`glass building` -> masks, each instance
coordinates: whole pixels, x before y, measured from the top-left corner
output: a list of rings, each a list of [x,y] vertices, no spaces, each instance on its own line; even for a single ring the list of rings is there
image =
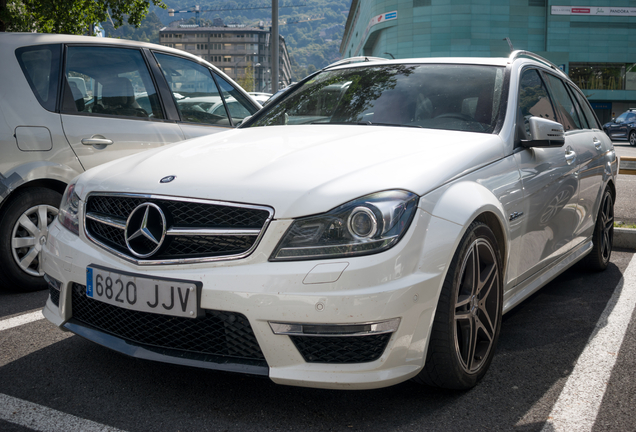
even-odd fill
[[[512,48],[535,52],[561,67],[585,93],[602,122],[608,121],[631,107],[636,107],[636,1],[622,0],[516,0],[353,0],[340,49],[344,57],[364,55],[389,58],[469,56],[490,57],[508,56]]]

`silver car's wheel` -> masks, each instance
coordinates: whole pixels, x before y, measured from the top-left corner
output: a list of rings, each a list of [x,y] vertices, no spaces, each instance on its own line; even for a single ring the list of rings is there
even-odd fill
[[[636,146],[636,131],[631,131],[629,135],[629,142],[631,146]]]
[[[485,374],[492,360],[500,331],[502,312],[503,293],[501,259],[495,236],[488,226],[480,222],[473,222],[462,239],[449,267],[438,303],[430,338],[426,361],[423,369],[415,380],[423,384],[452,389],[468,389],[474,386]]]
[[[598,271],[605,270],[609,263],[613,247],[614,219],[614,201],[613,196],[609,188],[606,188],[603,194],[592,239],[593,246],[592,250],[586,258],[587,268]]]
[[[493,347],[500,310],[499,304],[500,290],[499,270],[495,253],[491,245],[485,239],[477,239],[470,246],[462,264],[460,286],[458,287],[455,308],[455,346],[456,354],[464,371],[468,374],[475,374],[484,366],[484,362]]]
[[[41,204],[30,208],[21,215],[13,227],[11,238],[11,246],[13,257],[17,265],[26,273],[32,276],[43,276],[43,272],[41,268],[41,256],[42,246],[46,243],[46,239],[48,232],[48,226],[51,224],[58,213],[58,208],[49,205]]]
[[[0,214],[0,289],[27,292],[45,289],[47,285],[42,276],[42,248],[46,241],[49,226],[57,215],[61,196],[59,192],[50,189],[39,187],[33,187],[16,191],[2,208]]]

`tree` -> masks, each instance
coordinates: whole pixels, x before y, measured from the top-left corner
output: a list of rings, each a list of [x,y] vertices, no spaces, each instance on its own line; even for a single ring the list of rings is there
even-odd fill
[[[148,12],[150,3],[165,9],[166,7],[162,0],[0,0],[0,31],[19,31],[47,33],[84,34],[90,33],[93,25],[112,19],[115,28],[121,26],[124,20],[137,28]]]
[[[247,66],[245,69],[245,75],[237,79],[237,83],[244,89],[247,91],[255,91],[254,68],[252,62],[248,62]]]

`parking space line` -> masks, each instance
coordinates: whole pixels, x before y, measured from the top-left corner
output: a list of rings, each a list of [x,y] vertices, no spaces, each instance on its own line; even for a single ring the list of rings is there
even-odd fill
[[[121,430],[68,414],[40,405],[6,395],[0,393],[0,419],[35,430],[39,432],[64,432],[71,431],[94,432],[120,432]]]
[[[605,309],[599,319],[595,329],[569,377],[541,432],[580,431],[591,431],[593,427],[601,405],[607,386],[627,329],[636,305],[636,254],[631,260]]]
[[[43,319],[45,318],[40,310],[34,312],[25,314],[2,320],[0,320],[0,331],[6,330],[15,327],[25,324]]]

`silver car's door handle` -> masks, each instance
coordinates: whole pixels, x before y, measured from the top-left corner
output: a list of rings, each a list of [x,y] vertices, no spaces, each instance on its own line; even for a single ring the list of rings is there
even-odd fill
[[[593,140],[594,145],[597,150],[600,150],[602,145],[601,141],[594,137]]]
[[[85,138],[81,140],[82,144],[85,145],[95,145],[102,146],[109,145],[113,144],[113,140],[108,139],[101,137],[94,136],[90,138]]]
[[[570,148],[567,148],[565,152],[565,157],[568,164],[569,165],[570,165],[575,161],[576,157],[576,153]]]

